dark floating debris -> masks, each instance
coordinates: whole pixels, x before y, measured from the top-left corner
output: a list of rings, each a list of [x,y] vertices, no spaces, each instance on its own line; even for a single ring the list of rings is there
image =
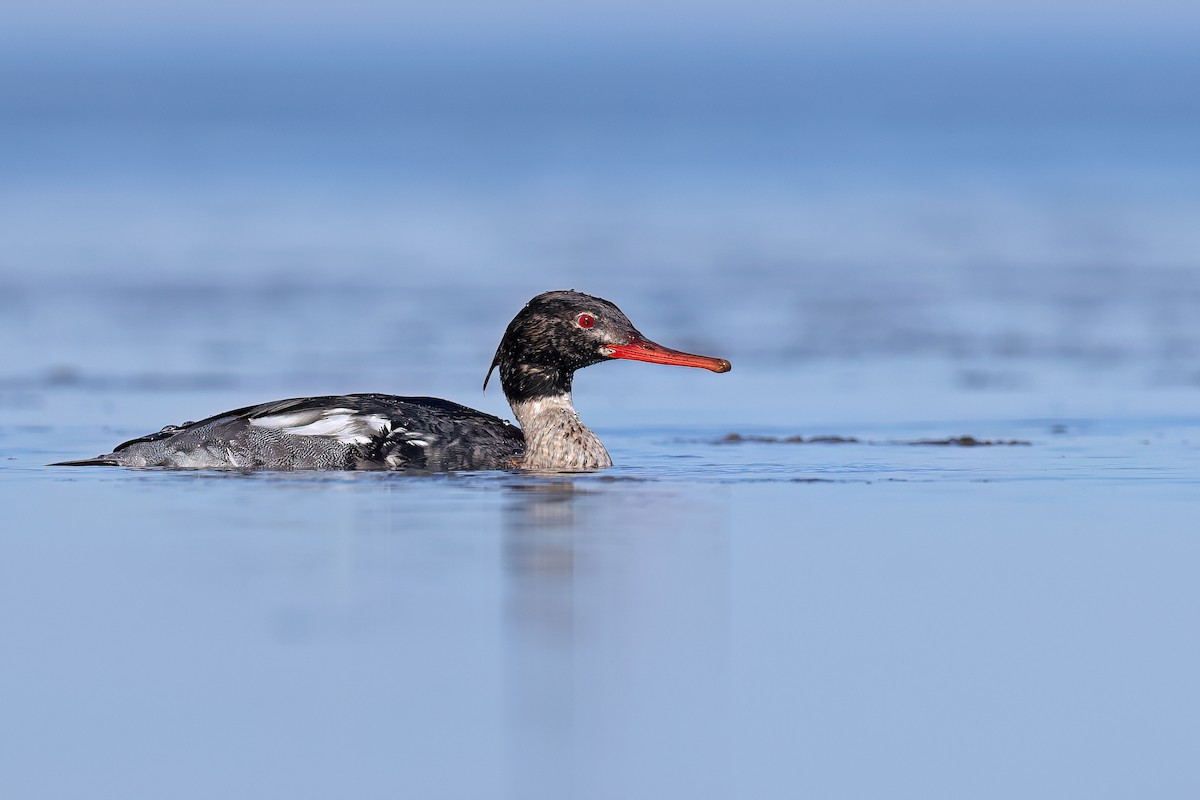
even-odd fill
[[[734,432],[714,441],[718,444],[741,443],[834,444],[843,444],[848,443],[874,445],[931,446],[965,447],[1014,446],[1031,446],[1032,442],[1025,440],[991,440],[981,439],[971,436],[963,436],[935,439],[866,441],[853,437],[822,435],[807,437],[797,435],[784,437],[760,435],[744,435]]]
[[[736,433],[730,433],[718,440],[717,443],[734,443],[743,442],[776,443],[830,444],[847,443],[860,443],[859,439],[851,437],[833,436],[814,436],[810,437],[796,436],[781,437],[769,436],[744,435]]]
[[[962,436],[942,439],[923,439],[897,443],[918,446],[951,446],[968,447],[991,446],[1030,446],[1032,442],[1024,440],[981,440],[971,436]]]

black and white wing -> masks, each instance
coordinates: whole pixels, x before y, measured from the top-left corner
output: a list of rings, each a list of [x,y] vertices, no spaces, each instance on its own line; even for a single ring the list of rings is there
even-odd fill
[[[513,468],[525,449],[521,430],[501,419],[445,400],[421,397],[399,397],[375,393],[290,399],[242,408],[195,422],[167,427],[158,432],[123,443],[110,454],[85,462],[141,467],[292,470],[297,469],[401,469],[437,471],[502,469]]]

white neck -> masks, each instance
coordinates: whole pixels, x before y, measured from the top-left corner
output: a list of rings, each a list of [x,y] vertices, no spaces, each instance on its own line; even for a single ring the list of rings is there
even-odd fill
[[[526,450],[521,466],[529,470],[565,471],[603,469],[612,465],[611,458],[598,437],[580,421],[569,393],[511,402],[512,408],[525,436]]]

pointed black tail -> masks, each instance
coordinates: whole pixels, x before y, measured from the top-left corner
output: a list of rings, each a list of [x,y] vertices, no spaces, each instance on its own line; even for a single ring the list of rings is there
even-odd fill
[[[119,466],[117,460],[111,455],[103,455],[88,459],[59,462],[46,465],[48,466]]]

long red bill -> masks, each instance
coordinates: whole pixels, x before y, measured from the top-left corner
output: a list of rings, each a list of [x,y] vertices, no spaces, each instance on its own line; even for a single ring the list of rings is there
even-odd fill
[[[727,360],[691,354],[665,347],[640,337],[633,337],[628,344],[621,345],[613,344],[605,345],[602,352],[613,358],[708,369],[718,373],[730,372],[731,364]]]

